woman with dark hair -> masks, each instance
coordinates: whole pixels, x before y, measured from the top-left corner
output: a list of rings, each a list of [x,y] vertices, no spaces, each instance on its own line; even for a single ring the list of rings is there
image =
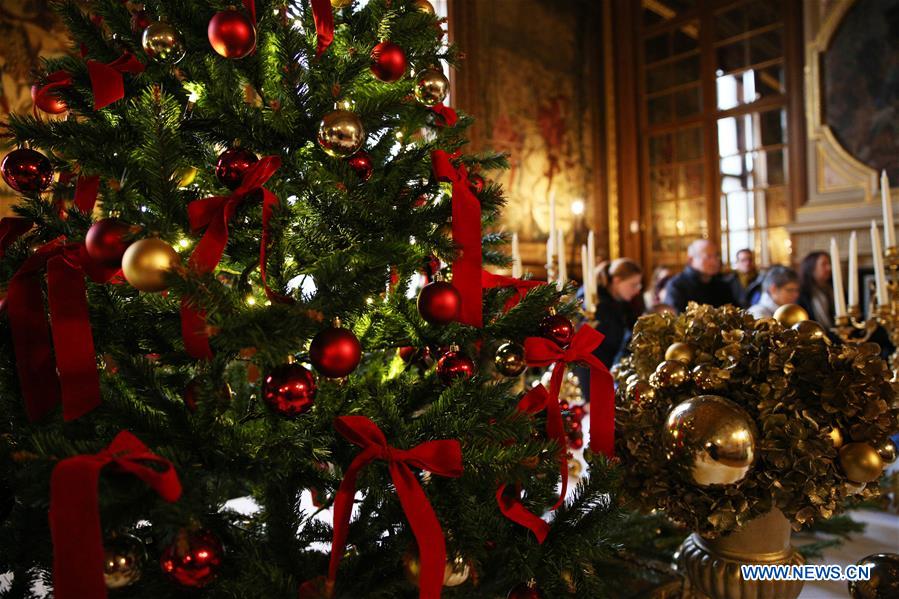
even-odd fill
[[[597,290],[598,304],[596,310],[597,330],[605,335],[605,341],[593,352],[609,369],[617,362],[630,340],[632,328],[636,321],[636,315],[631,307],[631,302],[642,290],[642,270],[636,262],[627,258],[621,258],[600,264],[597,268]]]
[[[799,269],[800,285],[799,305],[803,307],[808,313],[810,318],[816,321],[826,329],[832,328],[834,323],[834,311],[833,293],[831,283],[831,263],[829,255],[822,251],[815,251],[810,253],[801,261]]]

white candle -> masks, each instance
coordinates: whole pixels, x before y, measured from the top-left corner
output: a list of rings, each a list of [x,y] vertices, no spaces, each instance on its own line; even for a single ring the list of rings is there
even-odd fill
[[[549,201],[549,218],[550,258],[547,263],[553,264],[552,258],[556,249],[556,211],[555,192],[551,190]]]
[[[546,243],[546,255],[547,259],[546,263],[547,275],[547,283],[551,283],[552,281],[551,273],[553,264],[553,246],[554,236],[551,234]]]
[[[594,300],[597,287],[595,261],[596,256],[595,251],[595,237],[594,233],[591,229],[588,233],[587,241],[589,284]]]
[[[832,279],[834,299],[835,317],[843,317],[847,314],[842,277],[842,269],[838,246],[836,239],[832,237],[830,241],[830,248],[832,268]]]
[[[589,271],[588,252],[586,244],[581,244],[581,255],[582,275],[584,290],[584,308],[587,312],[591,312],[593,309],[592,291],[590,284],[588,275]]]
[[[848,304],[850,308],[860,306],[859,300],[858,279],[858,260],[857,237],[856,231],[852,231],[849,244],[848,269],[847,275],[848,277]]]
[[[883,170],[880,181],[884,222],[884,241],[887,248],[896,246],[894,222],[889,180],[885,170]]]
[[[877,304],[882,307],[889,305],[884,266],[883,250],[880,238],[879,230],[875,221],[872,221],[871,226],[872,252],[875,272]]]
[[[557,289],[561,291],[568,282],[564,234],[561,230],[557,230],[556,235],[558,242],[558,274]]]
[[[512,238],[512,276],[519,279],[522,275],[522,262],[519,247],[519,241],[517,233],[513,233]]]

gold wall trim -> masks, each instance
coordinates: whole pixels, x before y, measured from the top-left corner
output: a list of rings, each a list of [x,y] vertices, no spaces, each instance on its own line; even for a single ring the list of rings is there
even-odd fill
[[[616,130],[615,74],[614,47],[612,41],[612,2],[604,2],[602,19],[603,25],[603,62],[604,84],[606,150],[606,164],[607,184],[606,195],[608,208],[609,252],[609,259],[616,259],[620,257],[620,217],[618,191],[617,143]]]

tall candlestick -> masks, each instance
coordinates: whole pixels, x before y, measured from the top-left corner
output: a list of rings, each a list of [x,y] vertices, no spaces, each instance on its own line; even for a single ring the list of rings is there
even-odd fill
[[[874,265],[876,286],[876,294],[878,306],[885,307],[889,305],[888,292],[885,275],[883,249],[880,238],[879,230],[875,221],[871,221],[872,252]]]
[[[597,287],[596,274],[596,268],[595,261],[596,257],[595,248],[595,237],[594,233],[591,229],[588,233],[587,243],[588,269],[589,285],[594,298],[598,300],[595,295]]]
[[[588,275],[589,271],[588,252],[586,244],[581,244],[581,256],[582,274],[584,293],[584,308],[588,313],[593,311],[592,291],[590,284]]]
[[[830,247],[832,270],[832,279],[834,299],[835,317],[839,318],[847,315],[846,302],[843,285],[842,276],[842,270],[839,250],[836,239],[833,236],[830,241]]]
[[[522,262],[520,254],[518,234],[513,232],[512,239],[512,276],[515,278],[521,278],[522,274]]]
[[[549,221],[550,255],[548,263],[552,263],[552,257],[556,250],[557,241],[556,240],[556,209],[555,192],[551,190],[549,201]]]
[[[856,231],[852,231],[849,244],[848,269],[847,275],[848,277],[848,304],[850,308],[856,307],[860,306],[859,301],[858,278],[858,260],[857,237]]]
[[[561,291],[568,281],[564,234],[560,228],[556,233],[556,237],[558,241],[558,274],[557,289]]]
[[[884,169],[881,174],[880,182],[882,201],[882,206],[884,221],[884,241],[887,248],[896,246],[894,222],[889,179]]]

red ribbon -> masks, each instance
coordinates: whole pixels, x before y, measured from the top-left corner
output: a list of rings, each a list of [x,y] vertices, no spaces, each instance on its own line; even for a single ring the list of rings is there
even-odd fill
[[[99,183],[99,175],[85,176],[82,175],[77,178],[74,199],[74,204],[83,214],[90,214],[93,210],[98,195]]]
[[[334,19],[332,6],[330,0],[311,0],[311,4],[317,35],[317,57],[322,55],[334,40]]]
[[[458,120],[458,115],[454,109],[441,103],[438,103],[430,108],[431,111],[435,113],[435,125],[442,127],[451,127],[455,126]]]
[[[242,4],[249,14],[254,26],[257,24],[257,20],[256,9],[254,0],[242,0]]]
[[[229,237],[228,223],[233,217],[241,203],[257,191],[262,191],[262,231],[259,258],[261,276],[267,296],[271,299],[285,299],[270,290],[267,284],[266,265],[266,250],[269,240],[269,222],[274,208],[278,203],[277,197],[263,186],[281,166],[281,159],[277,156],[267,156],[250,166],[246,172],[240,186],[229,196],[213,196],[189,203],[188,212],[191,227],[195,232],[205,227],[206,231],[191,256],[188,264],[199,273],[211,273],[221,260]],[[181,310],[182,335],[188,354],[197,359],[211,359],[213,355],[206,330],[205,313],[197,308],[193,298],[186,296],[182,299]]]
[[[87,66],[94,97],[94,110],[99,110],[123,98],[125,94],[123,77],[124,73],[138,74],[143,72],[146,67],[131,53],[126,51],[117,59],[109,63],[104,63],[94,60],[87,60]]]
[[[146,446],[130,432],[121,431],[107,448],[94,455],[78,455],[62,460],[55,466],[51,478],[51,493],[49,517],[54,555],[54,592],[56,599],[105,599],[107,594],[103,573],[104,551],[99,512],[99,492],[98,487],[100,472],[107,465],[114,464],[118,470],[137,476],[168,502],[177,501],[181,494],[181,484],[171,462],[150,452]]]
[[[64,70],[60,70],[47,75],[45,84],[38,89],[33,98],[33,116],[38,117],[38,105],[45,97],[53,95],[56,90],[70,86],[73,82],[71,74]]]
[[[609,458],[614,457],[614,387],[612,375],[597,357],[592,353],[604,341],[604,335],[585,324],[575,333],[568,348],[564,350],[551,340],[540,337],[528,337],[524,343],[525,355],[528,366],[545,367],[555,363],[550,383],[549,396],[557,403],[567,363],[584,362],[590,369],[590,450],[601,452]]]
[[[513,307],[527,294],[528,290],[546,284],[544,281],[526,280],[494,274],[482,269],[482,287],[485,289],[499,287],[514,287],[517,293],[509,298],[504,305],[504,312],[508,312]]]
[[[10,245],[31,229],[34,224],[32,220],[22,217],[5,217],[0,220],[0,260],[4,257],[6,251]]]
[[[437,150],[432,153],[432,164],[434,173],[438,180],[452,183],[452,229],[453,239],[458,248],[458,253],[453,265],[453,286],[457,288],[462,298],[462,303],[459,321],[477,327],[483,327],[483,315],[481,277],[482,265],[481,212],[480,204],[470,188],[467,171],[464,166],[454,167],[451,161],[453,156],[442,150]]]
[[[427,441],[407,451],[389,446],[383,433],[373,421],[363,416],[343,416],[335,419],[334,428],[350,442],[362,448],[362,452],[356,456],[345,473],[334,502],[334,519],[332,547],[328,579],[332,584],[336,581],[337,571],[345,548],[358,473],[366,465],[377,459],[387,461],[392,480],[401,504],[417,542],[420,556],[421,574],[419,581],[420,599],[440,599],[446,561],[445,539],[439,522],[426,496],[410,466],[429,471],[433,475],[457,478],[462,475],[463,467],[460,443],[455,440]]]
[[[9,282],[7,302],[21,390],[26,403],[26,411],[31,421],[40,419],[62,402],[64,420],[71,421],[93,410],[100,402],[100,387],[86,295],[85,275],[99,283],[107,283],[118,271],[98,264],[89,257],[84,244],[66,244],[62,237],[43,246],[26,260]],[[40,273],[45,267],[47,272],[49,320],[44,308]]]

